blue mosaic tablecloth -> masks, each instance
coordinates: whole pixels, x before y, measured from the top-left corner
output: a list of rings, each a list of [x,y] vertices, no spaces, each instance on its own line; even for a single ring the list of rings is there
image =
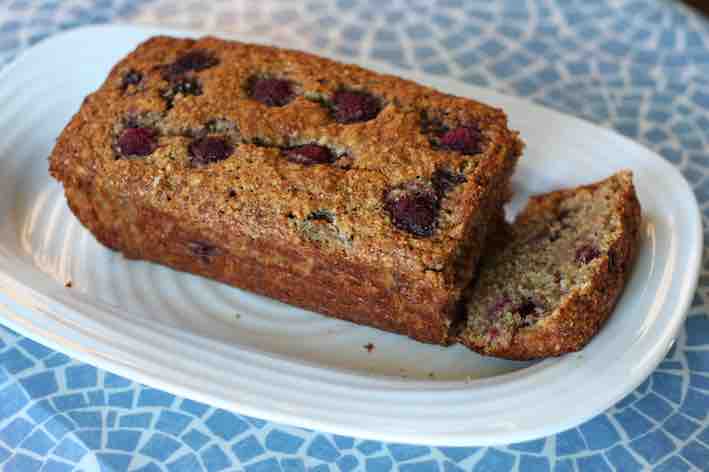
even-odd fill
[[[512,0],[496,2],[461,0],[398,0],[394,1],[316,0],[295,3],[288,0],[186,2],[114,0],[0,0],[0,65],[23,49],[59,31],[95,22],[128,21],[210,30],[248,32],[291,38],[294,42],[360,59],[373,58],[515,93],[614,128],[650,147],[678,166],[694,187],[706,219],[709,215],[709,22],[677,2],[645,0]],[[0,327],[0,466],[6,471],[200,471],[243,470],[248,472],[405,471],[560,471],[709,470],[709,306],[706,302],[709,274],[705,269],[682,335],[656,372],[635,391],[604,414],[557,436],[495,448],[440,448],[383,443],[302,430],[237,415],[152,389],[78,362]]]

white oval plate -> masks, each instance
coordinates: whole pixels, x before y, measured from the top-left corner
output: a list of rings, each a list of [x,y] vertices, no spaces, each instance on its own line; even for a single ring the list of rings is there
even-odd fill
[[[114,26],[79,29],[53,37],[28,51],[2,73],[0,80],[0,167],[0,217],[0,321],[27,336],[84,361],[172,393],[268,420],[349,435],[391,441],[437,445],[486,445],[521,441],[556,433],[600,413],[641,383],[666,354],[683,320],[697,280],[703,239],[698,208],[692,191],[676,169],[651,151],[610,131],[521,100],[440,77],[398,71],[377,63],[365,65],[425,82],[447,92],[472,97],[503,108],[528,144],[514,181],[518,208],[530,194],[590,182],[624,168],[633,169],[644,214],[642,249],[632,277],[612,319],[582,352],[533,364],[483,358],[459,346],[448,349],[420,344],[402,337],[330,319],[239,290],[148,263],[129,261],[99,245],[69,212],[60,186],[47,175],[47,158],[55,138],[86,95],[101,83],[112,64],[147,37],[159,33],[190,35],[182,32]],[[372,342],[372,353],[363,347]]]

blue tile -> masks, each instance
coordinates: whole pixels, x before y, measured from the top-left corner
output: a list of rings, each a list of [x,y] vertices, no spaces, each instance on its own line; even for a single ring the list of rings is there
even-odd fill
[[[520,456],[519,472],[550,472],[551,468],[549,463],[549,459],[545,457],[540,457],[524,454]]]
[[[235,414],[228,412],[224,410],[218,409],[206,420],[205,424],[212,433],[223,439],[228,441],[249,429],[249,425]]]
[[[6,373],[4,369],[0,368],[0,386],[2,386],[9,378],[8,374]]]
[[[679,410],[687,415],[700,420],[704,420],[707,416],[707,412],[709,412],[709,397],[696,389],[689,388]]]
[[[453,463],[447,460],[443,462],[443,472],[465,472],[463,469],[457,466]]]
[[[42,456],[46,455],[49,450],[55,446],[55,441],[48,436],[42,429],[37,428],[29,437],[25,439],[21,446],[22,448],[30,451],[38,455]]]
[[[247,416],[242,414],[242,418],[252,425],[253,426],[259,429],[262,429],[267,423],[267,422],[261,419],[256,418]]]
[[[265,453],[265,451],[260,442],[252,434],[234,444],[232,447],[233,452],[241,462],[246,462]]]
[[[450,67],[445,63],[437,63],[433,64],[427,64],[422,66],[423,71],[430,74],[439,75],[445,75],[450,73]]]
[[[696,441],[691,441],[683,447],[680,453],[681,456],[696,467],[700,469],[709,465],[709,449]]]
[[[134,428],[149,429],[152,421],[152,413],[138,413],[136,414],[126,414],[121,416],[118,423],[120,427],[125,428]]]
[[[70,472],[74,469],[74,465],[63,462],[57,461],[53,459],[50,459],[45,462],[40,471],[41,472]]]
[[[49,402],[48,400],[42,400],[34,403],[26,412],[35,423],[39,424],[43,422],[55,414],[56,414],[56,410],[54,408]]]
[[[292,458],[285,458],[281,460],[281,467],[283,472],[306,472],[305,465],[302,459]]]
[[[604,457],[599,454],[594,454],[594,455],[576,458],[576,462],[578,467],[579,472],[613,472]]]
[[[160,415],[154,429],[177,436],[183,433],[192,420],[191,416],[173,412],[168,410],[163,410]]]
[[[419,462],[400,464],[399,467],[399,472],[439,472],[440,470],[438,464],[435,460],[429,460],[425,461]]]
[[[100,428],[102,425],[102,420],[101,413],[97,411],[77,411],[68,413],[69,417],[81,428]]]
[[[75,433],[76,437],[88,448],[92,450],[97,450],[102,448],[102,429],[88,429],[86,430],[80,430]]]
[[[390,444],[387,446],[395,461],[400,462],[428,455],[431,451],[429,447],[401,444]]]
[[[698,439],[708,445],[709,445],[709,425],[697,436],[697,440]]]
[[[195,429],[193,429],[182,436],[182,440],[191,448],[196,451],[202,447],[209,441],[209,437]]]
[[[85,389],[96,386],[98,382],[98,372],[95,367],[88,365],[80,365],[76,366],[67,367],[65,371],[67,389]]]
[[[701,92],[695,92],[695,93],[692,97],[692,101],[697,105],[705,109],[709,109],[709,94]]]
[[[602,61],[598,63],[599,72],[604,76],[614,76],[619,74],[620,70],[620,65],[615,62],[608,62]]]
[[[335,444],[338,449],[342,450],[351,449],[354,445],[354,438],[350,437],[333,434],[332,436]]]
[[[24,338],[18,342],[18,345],[24,349],[28,353],[36,359],[40,360],[55,352],[50,349],[28,338]]]
[[[112,393],[108,395],[108,405],[113,407],[126,408],[131,408],[133,405],[134,390],[128,390],[122,392]]]
[[[329,465],[325,464],[319,464],[319,465],[307,468],[307,472],[331,472]]]
[[[201,417],[210,407],[202,403],[187,399],[186,399],[181,402],[180,408],[181,410],[189,413],[197,417]]]
[[[590,74],[590,68],[587,62],[573,62],[568,64],[567,62],[566,67],[569,73],[576,76],[582,75],[585,76]]]
[[[367,458],[365,461],[365,468],[366,472],[387,472],[391,471],[393,466],[393,462],[391,458],[387,456],[379,456],[381,457]]]
[[[689,316],[685,322],[686,344],[689,346],[700,346],[706,344],[709,337],[709,317],[703,314],[701,315]]]
[[[176,451],[180,448],[181,444],[171,437],[160,433],[154,433],[140,451],[141,453],[159,461],[164,462]]]
[[[53,368],[61,366],[70,363],[71,359],[63,353],[54,353],[48,358],[43,361],[44,365],[48,368]]]
[[[611,446],[620,440],[620,436],[605,415],[600,415],[583,424],[579,428],[589,449],[594,450],[605,449]]]
[[[666,401],[654,393],[649,393],[635,403],[634,406],[643,413],[649,417],[657,421],[661,421],[668,417],[675,409]]]
[[[446,457],[457,463],[462,461],[471,456],[480,449],[479,448],[469,447],[439,447],[440,452]]]
[[[304,442],[305,440],[302,438],[281,430],[273,429],[268,434],[265,439],[265,446],[267,450],[289,454],[295,454]]]
[[[641,50],[639,51],[635,51],[633,55],[633,60],[638,63],[647,64],[656,64],[659,60],[659,55],[657,51],[653,50]]]
[[[502,53],[505,49],[504,45],[498,41],[494,39],[489,39],[476,48],[488,57],[493,57],[497,56]]]
[[[533,39],[523,44],[523,48],[524,47],[535,56],[543,55],[547,53],[550,48],[549,44],[545,42],[538,39]]]
[[[480,62],[480,56],[474,51],[470,50],[460,54],[459,54],[453,58],[460,66],[464,68],[469,67],[476,64]]]
[[[351,41],[358,41],[363,37],[366,32],[366,30],[358,26],[350,25],[343,28],[340,33],[342,36],[344,38]]]
[[[663,425],[663,429],[670,434],[682,440],[686,440],[699,428],[698,424],[681,414],[677,413],[668,418]]]
[[[666,460],[653,468],[653,472],[685,472],[689,471],[690,467],[687,463],[678,456],[675,455],[670,457]]]
[[[605,51],[609,53],[614,56],[620,57],[624,56],[629,52],[629,48],[626,44],[619,41],[615,39],[611,39],[601,44],[601,48]]]
[[[269,458],[262,461],[251,464],[244,467],[245,472],[281,472],[280,464],[273,458]]]
[[[4,366],[10,374],[16,374],[31,367],[35,364],[30,358],[25,355],[17,348],[14,347],[4,352],[0,353],[0,366]]]
[[[106,401],[105,394],[103,390],[92,390],[87,392],[86,391],[89,406],[106,406]]]
[[[606,457],[617,471],[629,472],[642,471],[643,467],[624,446],[618,445],[605,453]]]
[[[87,406],[86,400],[83,393],[74,393],[76,394],[71,394],[56,396],[52,399],[53,404],[58,411],[65,411],[72,410],[80,408]]]
[[[587,449],[587,447],[580,433],[575,429],[571,429],[558,434],[556,438],[556,454],[559,456],[574,454]]]
[[[151,462],[146,465],[138,469],[133,471],[134,472],[163,472],[161,468],[153,462]]]
[[[147,406],[170,407],[174,401],[175,396],[169,393],[159,390],[151,388],[144,388],[139,395],[137,405],[140,406]]]
[[[666,434],[659,430],[655,430],[645,435],[630,442],[630,447],[643,457],[649,464],[654,464],[667,455],[674,451],[676,447],[670,438]]]
[[[676,39],[675,32],[671,30],[666,30],[661,33],[659,40],[659,44],[660,48],[665,49],[673,49],[676,44]]]
[[[312,440],[307,449],[306,454],[311,457],[327,462],[334,462],[340,455],[340,453],[328,439],[324,436],[319,434]]]
[[[28,421],[20,417],[18,418],[14,418],[11,422],[4,426],[0,433],[0,440],[12,449],[16,448],[19,443],[33,430],[33,425]]]
[[[551,67],[546,67],[537,73],[537,79],[546,85],[551,84],[560,80],[561,76],[555,68]]]
[[[660,143],[669,139],[669,135],[666,132],[659,128],[653,128],[646,132],[644,136],[649,142],[655,144]]]
[[[49,432],[55,439],[59,439],[63,437],[67,433],[76,429],[73,423],[69,419],[62,415],[56,415],[47,421],[44,426],[47,432]]]
[[[218,472],[225,469],[231,465],[231,461],[229,459],[219,446],[215,445],[212,445],[201,453],[202,460],[208,472]]]
[[[69,437],[65,437],[58,446],[54,449],[53,454],[59,457],[75,463],[79,461],[88,452],[86,448]]]
[[[369,440],[363,440],[357,444],[356,448],[365,456],[369,456],[381,450],[383,446],[381,442]]]
[[[102,453],[96,453],[96,457],[99,464],[101,472],[126,472],[132,459],[131,455],[115,453]]]
[[[375,48],[370,51],[370,57],[376,60],[380,60],[398,65],[405,65],[406,63],[405,56],[403,50],[396,48]]]
[[[41,466],[41,462],[33,458],[23,454],[17,453],[8,461],[4,465],[3,472],[34,472],[39,470]]]
[[[645,116],[646,120],[656,123],[664,124],[670,119],[671,115],[667,112],[663,110],[655,109],[651,109]]]
[[[132,383],[130,380],[112,373],[106,372],[104,376],[104,379],[103,383],[105,388],[120,388],[129,387]]]
[[[417,39],[427,39],[432,37],[434,33],[425,23],[417,23],[412,25],[405,28],[405,32],[410,38]],[[364,30],[360,30],[360,33],[358,39],[364,34]],[[346,29],[343,29],[343,36],[345,33]]]
[[[625,409],[627,407],[633,403],[637,398],[632,392],[627,395],[621,400],[615,404],[615,408],[621,410]]]
[[[123,429],[113,430],[107,432],[107,448],[110,449],[132,452],[136,450],[138,444],[142,433],[139,431]]]
[[[701,49],[705,46],[703,38],[701,34],[696,31],[685,31],[685,42],[688,49]]]
[[[660,152],[664,158],[665,158],[669,161],[674,163],[678,163],[681,162],[681,152],[675,149],[669,148],[661,148]]]
[[[541,453],[547,441],[543,438],[541,439],[533,440],[519,443],[515,443],[508,446],[511,449],[526,452]]]
[[[566,459],[558,461],[557,461],[554,466],[553,472],[575,472],[575,469],[573,463],[570,459]]]
[[[337,467],[343,472],[349,472],[356,469],[359,463],[358,459],[352,454],[347,454],[347,455],[340,457],[336,462]]]
[[[489,448],[472,470],[474,472],[510,471],[513,467],[515,462],[515,456],[492,448]]]
[[[520,95],[527,96],[532,94],[539,89],[539,85],[531,79],[526,78],[518,81],[512,84],[512,86]]]
[[[6,460],[10,457],[11,454],[10,451],[1,446],[0,447],[0,463],[4,462]]]

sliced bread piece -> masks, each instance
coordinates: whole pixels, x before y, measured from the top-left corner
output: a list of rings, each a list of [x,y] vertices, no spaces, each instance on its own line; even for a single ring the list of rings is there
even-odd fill
[[[628,277],[639,242],[641,211],[635,192],[630,171],[623,171],[597,183],[572,189],[562,190],[534,197],[512,225],[505,228],[488,254],[484,256],[477,283],[471,288],[467,308],[467,323],[459,336],[462,343],[482,354],[512,359],[523,360],[555,356],[582,349],[598,331],[611,312]]]

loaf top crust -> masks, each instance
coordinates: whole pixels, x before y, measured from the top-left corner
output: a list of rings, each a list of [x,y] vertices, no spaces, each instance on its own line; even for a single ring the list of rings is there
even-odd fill
[[[159,36],[147,40],[115,66],[101,87],[87,98],[60,136],[50,158],[50,173],[66,185],[92,185],[97,191],[148,206],[186,221],[216,244],[228,244],[239,239],[263,239],[296,246],[311,245],[321,253],[361,264],[424,273],[432,285],[444,287],[451,283],[444,275],[458,256],[470,222],[481,209],[481,195],[505,172],[509,173],[523,148],[517,133],[509,130],[504,112],[466,98],[448,95],[403,79],[292,50],[205,37],[198,40]]]

